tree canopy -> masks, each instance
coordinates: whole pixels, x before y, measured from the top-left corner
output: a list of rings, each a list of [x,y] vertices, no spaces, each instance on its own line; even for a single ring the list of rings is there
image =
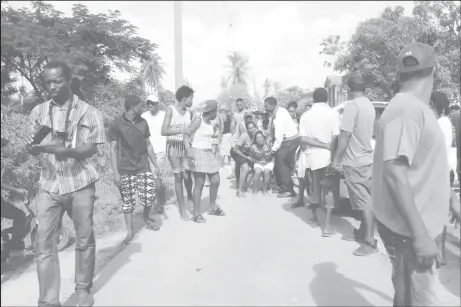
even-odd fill
[[[456,99],[459,95],[460,73],[460,6],[458,2],[452,1],[416,1],[411,17],[404,16],[404,9],[400,6],[386,8],[380,17],[369,19],[359,24],[350,41],[344,43],[339,36],[330,36],[324,39],[321,45],[323,49],[320,54],[337,57],[335,63],[325,62],[326,66],[332,67],[336,71],[347,74],[358,70],[364,75],[371,86],[368,93],[371,99],[388,101],[398,89],[396,71],[396,57],[401,49],[407,44],[415,41],[425,43],[434,47],[440,66],[437,82],[437,88],[447,93],[450,99]]]
[[[116,68],[122,71],[134,72],[134,63],[151,60],[157,45],[147,40],[138,36],[136,27],[122,18],[119,11],[110,11],[106,14],[92,14],[85,5],[79,4],[73,5],[71,17],[67,17],[61,12],[55,10],[52,4],[33,0],[31,8],[25,7],[15,10],[6,5],[2,5],[1,20],[1,47],[2,77],[4,70],[18,74],[25,78],[30,84],[39,98],[45,99],[45,92],[43,78],[43,67],[49,61],[55,59],[63,59],[72,66],[74,74],[82,80],[82,85],[89,93],[97,85],[104,85],[112,80],[112,69]]]

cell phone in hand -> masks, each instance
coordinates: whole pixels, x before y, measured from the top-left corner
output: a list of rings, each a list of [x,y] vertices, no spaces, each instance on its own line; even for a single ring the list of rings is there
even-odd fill
[[[50,132],[51,134],[52,129],[51,127],[44,125],[42,126],[41,126],[37,133],[34,135],[33,140],[31,144],[33,145],[37,145],[41,143],[48,135]]]

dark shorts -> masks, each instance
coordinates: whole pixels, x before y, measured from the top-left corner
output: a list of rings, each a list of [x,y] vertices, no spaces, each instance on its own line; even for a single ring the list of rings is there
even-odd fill
[[[372,208],[371,200],[372,202],[371,193],[371,185],[372,165],[365,166],[355,167],[343,166],[345,181],[347,186],[352,209],[357,210],[369,210]]]

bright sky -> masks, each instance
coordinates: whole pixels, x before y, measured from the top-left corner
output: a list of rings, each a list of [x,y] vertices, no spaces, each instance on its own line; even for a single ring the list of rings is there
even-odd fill
[[[393,6],[400,5],[405,8],[405,15],[410,15],[413,8],[413,1],[390,1],[300,2],[284,1],[276,2],[248,1],[237,2],[217,1],[208,2],[196,1],[184,1],[183,6],[183,59],[184,77],[193,85],[195,92],[195,101],[216,98],[220,91],[220,79],[226,75],[226,55],[232,51],[239,51],[250,58],[249,82],[251,91],[255,80],[258,91],[262,92],[262,84],[266,78],[280,82],[283,87],[296,86],[311,89],[323,85],[327,76],[338,74],[322,66],[327,57],[319,55],[321,39],[329,35],[338,34],[344,39],[349,39],[360,22],[372,17],[376,17],[389,5]],[[158,45],[158,52],[164,61],[166,72],[163,83],[167,89],[174,90],[174,5],[172,1],[154,1],[150,2],[126,1],[50,1],[56,9],[70,15],[72,4],[79,3],[85,4],[92,13],[105,13],[109,10],[119,10],[123,17],[139,28],[139,35],[150,40]],[[9,2],[15,8],[25,5],[26,2]],[[121,73],[120,78],[127,77]]]

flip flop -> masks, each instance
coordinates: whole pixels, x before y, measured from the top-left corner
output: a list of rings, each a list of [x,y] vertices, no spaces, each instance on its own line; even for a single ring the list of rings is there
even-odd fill
[[[203,217],[202,215],[198,215],[196,216],[195,216],[191,219],[193,222],[200,223],[205,223],[206,221]]]
[[[375,253],[378,252],[377,244],[377,240],[375,240],[374,244],[369,243],[371,242],[364,241],[360,247],[355,251],[354,251],[353,255],[358,256],[367,256]]]
[[[220,216],[225,216],[225,215],[224,211],[220,208],[217,208],[219,209],[209,211],[208,213],[209,215]]]

